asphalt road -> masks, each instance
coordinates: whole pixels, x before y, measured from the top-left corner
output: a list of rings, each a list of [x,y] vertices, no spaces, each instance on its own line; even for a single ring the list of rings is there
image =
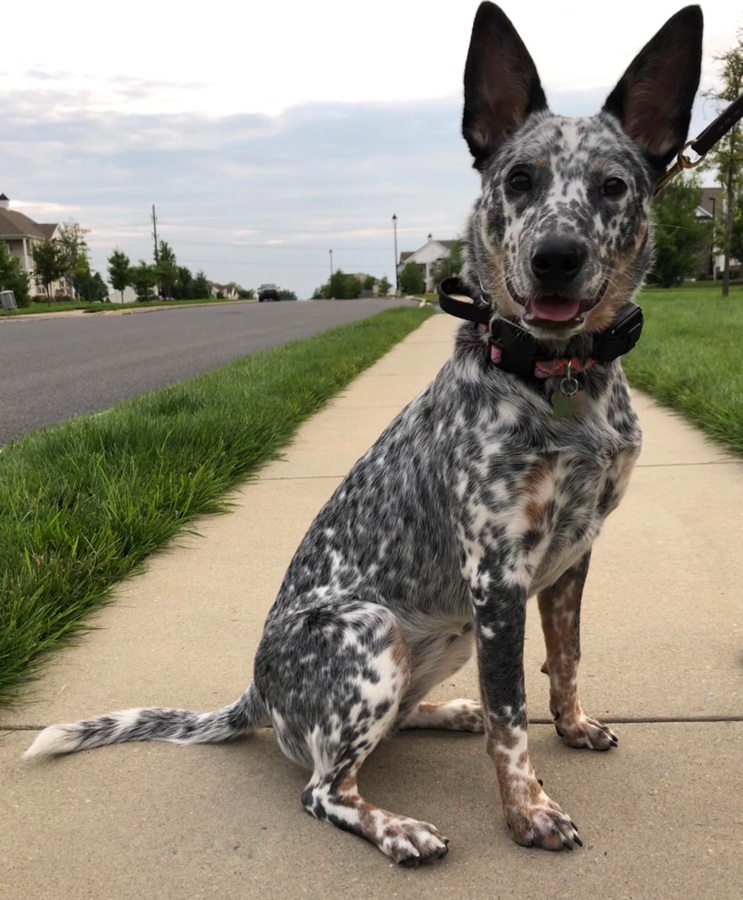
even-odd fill
[[[225,365],[234,359],[366,317],[397,303],[393,300],[365,300],[235,304],[167,309],[128,315],[90,314],[71,317],[60,316],[0,319],[0,443],[78,415],[101,411],[120,401]]]

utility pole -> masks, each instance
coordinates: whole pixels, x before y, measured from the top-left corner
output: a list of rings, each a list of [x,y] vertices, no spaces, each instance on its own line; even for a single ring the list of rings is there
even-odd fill
[[[157,220],[155,206],[153,203],[152,208],[152,222],[153,226],[154,248],[154,254],[155,264],[157,265],[159,261],[159,254],[157,232]]]
[[[394,255],[395,259],[394,263],[395,279],[395,295],[399,296],[399,285],[398,262],[397,237],[397,218],[396,214],[393,214],[392,221],[393,221],[394,239]]]
[[[330,262],[330,278],[329,285],[330,299],[334,299],[333,293],[333,253],[332,249],[329,250]]]

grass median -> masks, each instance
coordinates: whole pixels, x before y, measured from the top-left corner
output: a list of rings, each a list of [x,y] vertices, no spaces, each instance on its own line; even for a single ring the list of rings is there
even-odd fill
[[[732,286],[729,298],[721,297],[720,286],[702,282],[677,289],[645,289],[639,301],[645,315],[643,335],[636,348],[623,359],[623,366],[632,385],[648,392],[663,404],[680,412],[712,437],[739,455],[743,455],[743,286]]]
[[[137,569],[149,554],[163,546],[197,516],[225,510],[225,493],[279,453],[301,423],[433,313],[426,309],[393,308],[362,321],[238,360],[223,368],[118,405],[103,414],[83,418],[25,437],[5,447],[0,454],[0,649],[0,706],[13,702],[18,688],[33,674],[47,653],[86,628],[85,617],[108,600],[113,585]]]

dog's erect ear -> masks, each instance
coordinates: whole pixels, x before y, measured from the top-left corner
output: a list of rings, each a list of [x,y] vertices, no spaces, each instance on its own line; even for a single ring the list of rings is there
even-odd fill
[[[498,6],[485,1],[480,6],[475,17],[464,77],[464,109],[462,125],[463,135],[475,160],[474,167],[480,170],[504,137],[518,129],[530,113],[548,108],[535,65],[523,42],[511,22]]]
[[[645,152],[654,166],[662,172],[681,149],[687,137],[693,101],[699,84],[702,49],[703,17],[700,6],[688,6],[673,16],[638,54],[606,101],[604,109],[618,118],[624,130]]]

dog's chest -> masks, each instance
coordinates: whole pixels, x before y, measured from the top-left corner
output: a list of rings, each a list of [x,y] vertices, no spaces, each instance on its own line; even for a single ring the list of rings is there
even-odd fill
[[[631,410],[619,425],[602,413],[573,427],[564,424],[552,430],[549,422],[544,425],[542,443],[524,443],[518,430],[504,435],[495,427],[482,429],[477,463],[465,468],[457,489],[462,505],[460,535],[465,550],[466,566],[481,565],[484,556],[493,561],[494,567],[512,582],[518,580],[531,595],[550,584],[585,553],[596,538],[607,515],[616,508],[627,487],[640,447],[640,432]]]

